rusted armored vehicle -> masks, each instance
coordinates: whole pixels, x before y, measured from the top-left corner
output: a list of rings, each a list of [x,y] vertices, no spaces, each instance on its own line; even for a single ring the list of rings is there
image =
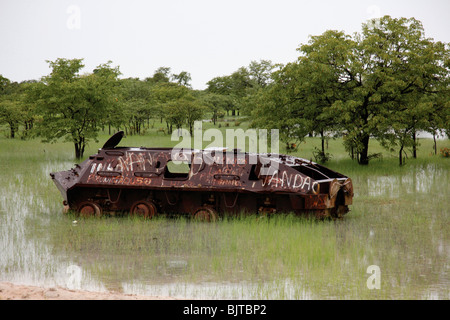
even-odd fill
[[[256,154],[241,152],[237,150],[205,150],[183,149],[178,151],[171,148],[117,147],[123,136],[123,132],[118,132],[110,138],[96,154],[68,171],[55,172],[50,174],[54,182],[63,196],[65,209],[75,211],[84,216],[121,213],[151,217],[161,213],[188,214],[201,220],[214,220],[221,216],[251,213],[269,215],[284,212],[311,213],[319,217],[339,218],[349,211],[348,206],[352,204],[353,188],[351,179],[343,175],[311,161],[291,156],[274,154]],[[183,160],[183,164],[174,165]]]

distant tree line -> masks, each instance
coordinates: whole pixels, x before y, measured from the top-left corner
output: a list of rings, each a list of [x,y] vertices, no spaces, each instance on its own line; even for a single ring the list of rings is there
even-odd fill
[[[201,119],[208,113],[215,126],[219,117],[223,117],[225,113],[237,114],[246,100],[252,96],[252,90],[265,86],[269,81],[274,65],[267,61],[259,63],[252,62],[249,68],[241,68],[230,76],[219,77],[209,81],[207,90],[195,90],[190,87],[191,75],[185,71],[172,75],[170,67],[159,67],[153,75],[142,80],[135,78],[120,79],[120,67],[113,67],[111,61],[100,65],[91,72],[86,74],[80,73],[84,66],[83,59],[66,59],[60,58],[53,61],[48,61],[51,71],[49,75],[43,77],[38,81],[12,82],[1,76],[0,99],[0,122],[9,125],[10,137],[14,139],[22,126],[22,137],[39,136],[46,142],[53,142],[61,139],[73,143],[76,158],[82,158],[88,141],[96,140],[100,128],[108,131],[111,135],[111,130],[124,130],[127,135],[143,134],[146,128],[152,127],[155,120],[162,124],[164,133],[170,134],[175,130],[186,126],[192,135],[194,122]]]
[[[172,132],[173,128],[180,128],[185,125],[192,129],[195,120],[201,119],[208,103],[200,92],[196,92],[190,88],[191,75],[184,71],[179,74],[171,74],[170,68],[162,67],[156,70],[152,77],[141,80],[133,78],[119,79],[120,74],[119,67],[113,67],[111,61],[100,65],[89,74],[79,74],[83,66],[83,59],[66,59],[60,58],[54,61],[47,61],[52,71],[39,81],[12,82],[0,75],[0,122],[9,125],[9,138],[15,138],[20,127],[23,127],[22,137],[41,136],[44,142],[52,142],[62,139],[73,143],[76,158],[82,158],[87,142],[96,139],[100,129],[107,129],[111,134],[111,129],[123,130],[130,135],[143,133],[143,127],[150,127],[150,119],[158,119],[166,124],[168,133]]]
[[[41,79],[17,83],[0,76],[0,123],[8,125],[10,138],[15,138],[22,127],[21,137],[40,136],[48,142],[64,139],[73,143],[76,157],[81,159],[87,142],[96,139],[100,129],[123,129],[128,135],[143,134],[151,121],[160,121],[166,134],[185,126],[192,133],[194,121],[204,118],[207,113],[214,124],[225,115],[243,115],[249,118],[253,127],[280,129],[280,138],[289,150],[308,136],[316,135],[321,137],[321,148],[315,152],[319,160],[326,161],[329,157],[325,149],[327,138],[341,136],[350,157],[356,159],[359,164],[367,164],[374,155],[369,153],[369,140],[375,139],[388,149],[397,151],[401,165],[407,148],[411,148],[414,158],[417,146],[416,133],[420,130],[429,132],[435,137],[441,131],[450,132],[450,99],[449,82],[450,56],[449,45],[426,38],[422,24],[413,18],[393,18],[386,16],[363,24],[362,31],[351,36],[341,31],[329,30],[318,36],[312,36],[309,42],[300,46],[298,59],[285,65],[277,64],[267,60],[254,61],[230,74],[213,78],[208,82],[206,90],[195,90],[190,86],[191,76],[186,70],[174,75],[169,67],[158,68],[153,75],[142,80],[135,78],[120,79],[119,67],[113,67],[111,62],[100,65],[89,74],[79,74],[84,65],[82,59],[59,59],[48,62],[52,72]]]

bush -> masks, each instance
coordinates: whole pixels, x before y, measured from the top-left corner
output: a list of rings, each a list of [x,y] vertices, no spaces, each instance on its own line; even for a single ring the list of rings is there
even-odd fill
[[[440,152],[441,156],[446,157],[450,157],[450,149],[446,147],[442,148],[441,147]]]
[[[332,155],[330,153],[326,153],[316,147],[315,146],[313,153],[314,159],[315,157],[315,162],[322,163],[324,163],[328,161],[332,158]]]

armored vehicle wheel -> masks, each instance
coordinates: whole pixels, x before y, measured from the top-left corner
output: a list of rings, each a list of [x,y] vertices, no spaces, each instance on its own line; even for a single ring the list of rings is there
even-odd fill
[[[146,201],[136,201],[132,206],[130,212],[131,215],[135,215],[150,219],[156,215],[157,213],[157,209],[154,203]]]
[[[193,216],[195,220],[201,221],[212,222],[216,221],[217,219],[217,213],[213,208],[207,207],[199,207],[195,212]]]
[[[259,216],[264,217],[268,217],[276,213],[276,209],[275,208],[267,207],[260,207],[258,211]]]
[[[340,219],[342,219],[345,214],[348,211],[348,207],[343,205],[339,205],[335,210],[333,218]]]
[[[84,202],[79,205],[77,211],[79,212],[80,216],[87,217],[96,216],[98,217],[102,215],[102,211],[100,206],[97,204],[93,202],[87,201],[88,202]]]

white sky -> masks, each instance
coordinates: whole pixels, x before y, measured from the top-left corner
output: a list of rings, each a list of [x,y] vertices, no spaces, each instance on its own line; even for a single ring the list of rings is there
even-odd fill
[[[84,1],[70,0],[0,0],[0,74],[13,81],[36,79],[48,74],[51,70],[45,60],[54,60],[58,58],[84,58],[85,72],[90,72],[98,65],[112,59],[114,66],[119,66],[123,77],[138,77],[142,79],[153,75],[155,69],[162,66],[171,67],[173,73],[184,71],[191,72],[193,89],[205,89],[207,81],[217,76],[228,75],[242,66],[246,66],[253,60],[268,59],[275,63],[285,63],[295,60],[298,55],[296,50],[300,44],[307,43],[310,35],[318,35],[329,29],[342,30],[349,34],[360,31],[362,23],[371,18],[387,15],[394,17],[414,17],[423,23],[426,35],[438,41],[450,42],[450,0],[444,0],[335,1],[253,0],[161,0],[157,1],[121,0]]]

